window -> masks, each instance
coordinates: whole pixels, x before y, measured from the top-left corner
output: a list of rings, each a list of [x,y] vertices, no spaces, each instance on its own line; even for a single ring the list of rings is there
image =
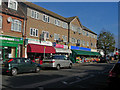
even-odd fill
[[[10,8],[16,10],[17,10],[17,8],[18,4],[16,0],[8,0],[8,8]]]
[[[87,40],[87,46],[89,46],[89,42]]]
[[[2,28],[2,16],[0,16],[0,28]]]
[[[63,23],[62,27],[67,29],[67,23],[63,22]]]
[[[77,29],[78,33],[81,33],[81,28],[79,26]]]
[[[93,43],[91,43],[91,47],[93,47]]]
[[[62,35],[63,41],[63,42],[67,42],[67,36]]]
[[[30,36],[33,36],[38,37],[38,29],[32,28],[30,28]]]
[[[32,10],[31,9],[31,14],[32,12],[31,17],[37,19],[39,18],[39,12]]]
[[[77,42],[78,43],[80,44],[80,39],[78,39]]]
[[[86,35],[86,33],[83,29],[83,35]]]
[[[86,36],[89,36],[89,32],[87,32]]]
[[[21,32],[22,22],[18,20],[14,19],[12,19],[11,29],[12,31],[16,31]]]
[[[71,38],[71,43],[77,43],[77,39],[73,38]]]
[[[75,32],[77,32],[78,27],[77,27],[73,25],[72,26],[72,30]]]
[[[45,15],[43,15],[43,21],[46,22],[50,22],[49,16]]]
[[[82,44],[84,45],[82,46],[85,46],[85,42],[84,39]]]
[[[47,31],[42,31],[42,32],[46,37],[44,38],[49,39],[49,32]]]
[[[54,33],[54,40],[59,40],[59,34]]]
[[[60,21],[59,20],[55,19],[55,25],[60,26]]]

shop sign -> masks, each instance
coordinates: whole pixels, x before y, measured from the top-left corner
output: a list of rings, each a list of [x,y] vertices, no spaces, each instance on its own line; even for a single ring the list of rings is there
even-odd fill
[[[71,49],[80,50],[80,47],[75,46],[71,46]]]
[[[40,40],[34,39],[29,39],[28,37],[28,43],[31,44],[36,44],[41,45],[52,46],[52,42],[48,41],[41,41],[41,42],[40,44]]]
[[[15,37],[8,36],[2,35],[0,35],[0,41],[2,41],[2,44],[5,43],[18,44],[23,44],[23,38]]]
[[[89,51],[91,51],[91,49],[89,48],[80,47],[80,50]]]
[[[79,50],[90,51],[92,50],[89,48],[80,47],[76,46],[71,46],[71,49]]]
[[[55,47],[58,48],[64,48],[64,45],[58,44],[57,43]]]

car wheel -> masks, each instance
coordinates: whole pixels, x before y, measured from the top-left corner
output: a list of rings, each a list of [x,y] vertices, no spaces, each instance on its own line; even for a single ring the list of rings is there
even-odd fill
[[[72,68],[72,64],[70,64],[69,66],[70,70]]]
[[[17,69],[15,68],[14,67],[11,71],[11,75],[14,76],[18,75],[17,74]]]
[[[40,67],[36,67],[35,71],[36,73],[40,72]]]
[[[57,65],[56,68],[58,70],[60,70],[60,65]]]

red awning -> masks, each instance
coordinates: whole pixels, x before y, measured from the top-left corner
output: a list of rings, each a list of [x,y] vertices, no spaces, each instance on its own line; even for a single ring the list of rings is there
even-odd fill
[[[32,44],[28,44],[27,47],[27,52],[38,53],[44,53],[44,46],[45,48],[45,53],[55,53],[55,49],[51,46],[38,45]]]

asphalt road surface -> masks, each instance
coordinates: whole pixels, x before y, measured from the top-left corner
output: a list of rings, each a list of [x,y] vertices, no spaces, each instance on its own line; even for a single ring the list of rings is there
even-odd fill
[[[113,63],[90,63],[78,64],[74,65],[72,69],[68,69],[66,68],[58,70],[52,69],[48,69],[42,70],[38,73],[27,73],[19,74],[16,76],[14,76],[2,75],[2,86],[3,90],[5,88],[14,89],[12,88],[27,89],[32,89],[41,90],[53,88],[55,89],[66,88],[73,88],[86,89],[88,88],[93,89],[97,89],[108,88],[107,81],[108,74],[110,69],[112,68],[115,63],[116,62],[111,62]]]

